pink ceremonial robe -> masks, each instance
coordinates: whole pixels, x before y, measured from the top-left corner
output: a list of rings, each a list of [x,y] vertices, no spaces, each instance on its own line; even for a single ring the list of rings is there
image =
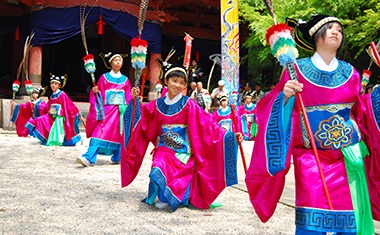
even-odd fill
[[[97,83],[99,92],[95,95],[92,91],[90,94],[90,107],[88,115],[86,119],[86,134],[87,138],[91,137],[97,139],[103,143],[120,145],[122,141],[122,125],[120,122],[122,115],[121,113],[126,109],[120,111],[121,105],[127,105],[131,99],[131,92],[130,94],[131,87],[129,79],[123,75],[119,78],[113,77],[109,72],[102,75]]]
[[[55,109],[58,116],[64,117],[63,127],[64,129],[65,139],[62,145],[69,146],[75,145],[81,138],[79,128],[80,122],[80,118],[81,113],[65,92],[58,90],[56,93],[51,95],[46,107],[46,114],[43,115],[35,119],[30,118],[26,125],[26,126],[31,134],[40,140],[42,144],[46,145],[52,125],[56,119],[48,113],[49,109]]]
[[[301,95],[307,112],[313,134],[317,147],[323,173],[330,196],[333,209],[329,207],[317,165],[304,124],[301,120],[300,107],[295,97],[291,97],[285,106],[283,92],[284,84],[290,79],[287,71],[283,72],[281,79],[272,92],[265,96],[256,106],[257,112],[258,129],[251,161],[245,180],[253,207],[261,220],[265,222],[273,215],[284,188],[285,177],[289,170],[292,156],[294,165],[296,188],[296,228],[322,232],[332,231],[339,232],[356,232],[352,201],[348,180],[344,156],[341,149],[364,141],[369,150],[370,155],[364,158],[373,217],[379,221],[380,217],[380,158],[379,150],[380,136],[379,124],[380,120],[379,89],[373,93],[372,97],[360,95],[360,74],[348,63],[340,61],[337,69],[332,72],[321,71],[312,64],[310,58],[298,59],[295,67],[299,82],[304,85]]]
[[[226,110],[224,110],[221,108],[220,108],[212,114],[212,116],[213,120],[217,122],[223,129],[234,132],[241,132],[240,120],[238,110],[235,111],[235,114],[236,122],[238,126],[236,128],[235,124],[231,110],[230,105],[229,107],[228,105]]]
[[[45,103],[42,99],[38,99],[33,103],[35,104],[33,107],[32,102],[33,101],[29,101],[23,104],[18,104],[16,105],[12,115],[12,122],[14,122],[15,123],[17,135],[21,137],[26,137],[28,134],[28,130],[25,126],[27,122],[30,118],[36,118],[46,113],[46,101]]]
[[[255,109],[255,107],[256,105],[252,103],[252,105],[248,107],[246,104],[244,104],[240,106],[238,111],[240,119],[242,134],[244,135],[244,139],[247,140],[254,140],[255,137],[251,135],[251,130],[252,124],[256,122]]]
[[[121,165],[122,187],[129,185],[137,175],[149,143],[152,142],[155,146],[151,171],[148,198],[144,200],[149,204],[153,203],[157,194],[161,201],[168,202],[174,211],[182,204],[190,203],[196,207],[203,209],[207,209],[225,187],[237,183],[236,160],[237,147],[235,135],[231,132],[226,132],[203,111],[195,101],[186,96],[182,96],[175,104],[168,105],[164,102],[164,98],[160,98],[141,107],[137,107],[136,111],[133,133],[130,132],[131,126],[131,117],[132,109],[130,104],[125,114],[126,133],[125,138],[127,148],[123,149],[121,159]]]

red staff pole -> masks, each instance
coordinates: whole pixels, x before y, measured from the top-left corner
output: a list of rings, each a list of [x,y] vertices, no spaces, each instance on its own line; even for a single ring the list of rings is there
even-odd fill
[[[142,76],[141,87],[140,92],[140,96],[143,97],[144,91],[144,86],[146,77],[146,73],[145,72]]]
[[[319,155],[317,149],[313,135],[308,117],[303,101],[301,94],[298,92],[296,92],[296,97],[299,104],[300,105],[302,114],[304,118],[304,122],[306,127],[307,132],[309,136],[313,152],[316,158],[317,164],[319,171],[325,194],[326,194],[327,201],[330,209],[332,210],[333,208],[329,192],[324,175],[320,161]],[[294,64],[290,63],[287,63],[287,68],[289,72],[290,78],[293,80],[298,80],[296,72],[294,68]]]
[[[239,140],[239,138],[240,137],[236,136],[237,142],[238,142],[239,148],[241,155],[242,160],[245,173],[247,172],[247,167],[245,159],[245,157],[243,149],[242,144]],[[231,112],[233,123],[235,127],[235,131],[236,133],[238,129],[237,118],[235,114],[235,105],[231,104],[230,106],[231,110]]]

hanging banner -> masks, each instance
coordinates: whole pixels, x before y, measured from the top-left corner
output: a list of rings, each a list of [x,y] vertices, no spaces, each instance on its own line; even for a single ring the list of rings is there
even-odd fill
[[[193,38],[188,34],[186,33],[184,38],[185,44],[185,50],[183,66],[187,69],[189,68],[190,64],[191,56],[192,42]]]
[[[231,99],[236,99],[237,97],[231,96],[232,91],[238,92],[239,84],[239,28],[238,5],[238,0],[221,0],[221,58],[221,66],[222,70],[221,75],[222,78],[225,82],[225,86],[230,92],[230,103],[236,102],[236,100],[232,100]]]

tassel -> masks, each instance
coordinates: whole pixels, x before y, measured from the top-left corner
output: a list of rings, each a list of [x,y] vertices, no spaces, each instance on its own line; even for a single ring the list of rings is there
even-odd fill
[[[96,24],[98,27],[98,35],[103,35],[103,27],[106,23],[102,20],[102,16],[101,14],[99,20]]]

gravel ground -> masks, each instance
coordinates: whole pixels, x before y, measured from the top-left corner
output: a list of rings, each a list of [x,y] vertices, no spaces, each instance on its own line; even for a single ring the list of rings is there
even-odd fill
[[[244,183],[244,173],[240,173],[239,185],[227,188],[222,193],[216,201],[224,203],[220,208],[205,210],[200,210],[193,207],[181,207],[174,212],[169,209],[161,210],[141,202],[147,195],[148,185],[148,176],[151,164],[151,157],[147,155],[138,175],[132,184],[126,188],[120,188],[120,180],[119,165],[111,165],[109,157],[99,156],[97,164],[93,167],[84,168],[75,163],[75,159],[87,150],[89,139],[84,139],[81,145],[73,147],[50,147],[42,146],[35,138],[20,138],[12,131],[6,131],[0,128],[0,234],[7,234],[294,234],[294,209],[279,202],[276,212],[269,222],[261,223],[250,204]],[[240,165],[238,171],[243,171]]]

